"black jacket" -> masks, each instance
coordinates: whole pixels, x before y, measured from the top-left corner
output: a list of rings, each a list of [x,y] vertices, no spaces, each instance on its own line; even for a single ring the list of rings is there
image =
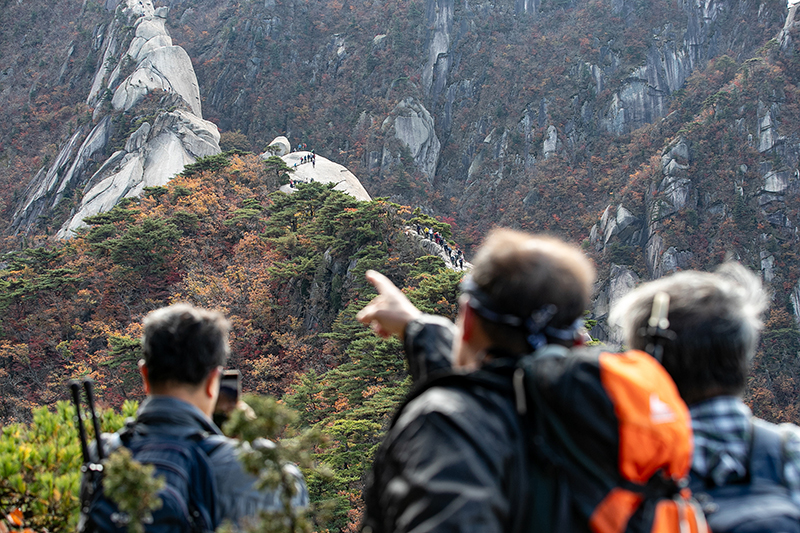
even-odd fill
[[[473,531],[484,533],[518,531],[524,522],[524,501],[527,465],[524,441],[511,395],[477,386],[471,387],[465,379],[465,386],[426,386],[427,381],[452,370],[449,358],[454,328],[451,322],[435,317],[426,316],[408,325],[406,332],[406,350],[413,379],[421,393],[413,393],[393,422],[377,455],[365,493],[366,510],[363,532],[385,532]],[[487,364],[482,369],[510,379],[507,369]]]

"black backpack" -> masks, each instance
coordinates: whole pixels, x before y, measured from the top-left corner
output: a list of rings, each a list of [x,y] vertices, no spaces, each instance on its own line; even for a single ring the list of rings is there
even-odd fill
[[[614,354],[591,349],[569,349],[549,344],[532,355],[516,359],[496,360],[484,369],[469,373],[445,372],[431,376],[411,393],[394,418],[393,425],[407,404],[432,387],[495,390],[514,402],[526,439],[528,465],[526,495],[517,512],[525,514],[515,521],[514,531],[557,533],[594,533],[705,532],[705,522],[697,505],[682,488],[683,477],[687,475],[691,458],[689,413],[667,373],[650,355],[636,351]]]
[[[775,425],[755,418],[752,421],[752,438],[746,477],[741,482],[717,487],[711,479],[702,478],[692,471],[691,487],[707,518],[711,530],[715,533],[800,533],[800,509],[791,498],[788,488],[783,484],[784,448],[787,433]]]
[[[208,457],[224,440],[201,432],[178,436],[154,431],[145,424],[130,421],[119,434],[120,444],[130,450],[135,461],[154,466],[154,476],[165,478],[165,486],[158,494],[162,501],[162,507],[153,513],[153,521],[144,525],[147,533],[181,533],[213,531],[216,527],[216,487],[213,468]],[[119,511],[115,503],[105,496],[103,488],[103,471],[104,447],[100,438],[96,439],[97,461],[90,452],[82,420],[79,415],[77,419],[84,455],[83,475],[80,494],[81,512],[78,530],[83,533],[107,532],[122,533],[127,531],[128,517]],[[94,411],[90,381],[83,382],[96,435],[100,435],[98,422]],[[72,381],[71,386],[76,409],[80,412],[80,393],[78,384]]]

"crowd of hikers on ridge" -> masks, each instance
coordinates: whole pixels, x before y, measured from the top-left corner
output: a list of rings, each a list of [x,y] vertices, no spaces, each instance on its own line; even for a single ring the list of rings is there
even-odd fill
[[[451,247],[447,240],[437,231],[435,231],[429,227],[423,227],[419,224],[415,224],[415,230],[418,235],[431,241],[442,247],[454,268],[458,267],[463,270],[464,266],[464,252],[459,248],[455,247]]]
[[[295,171],[299,165],[310,163],[312,164],[312,168],[315,168],[316,164],[316,155],[314,149],[312,149],[309,154],[302,156],[301,157],[299,162],[295,162],[292,167]],[[303,143],[299,143],[296,148],[293,152],[307,150],[307,144]],[[288,184],[290,188],[295,189],[299,180],[290,178]],[[310,182],[314,182],[313,177],[310,177]]]

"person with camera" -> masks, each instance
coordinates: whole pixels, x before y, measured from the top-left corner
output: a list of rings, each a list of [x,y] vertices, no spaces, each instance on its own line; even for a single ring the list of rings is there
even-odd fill
[[[155,466],[157,474],[163,475],[167,486],[159,493],[165,505],[153,514],[153,521],[145,527],[147,531],[212,531],[225,522],[242,525],[249,519],[255,519],[261,511],[282,511],[284,507],[280,491],[259,490],[256,477],[245,471],[238,458],[239,448],[236,440],[225,437],[212,420],[220,389],[220,381],[229,351],[228,337],[229,323],[220,313],[184,304],[176,304],[150,312],[143,321],[142,358],[139,364],[147,397],[138,410],[136,418],[118,433],[104,436],[104,456],[123,446],[131,450],[134,459]],[[82,508],[81,531],[111,531],[120,526],[114,519],[119,516],[100,499]],[[302,475],[296,465],[284,465],[295,481],[295,493],[290,503],[294,507],[308,506],[308,493]]]

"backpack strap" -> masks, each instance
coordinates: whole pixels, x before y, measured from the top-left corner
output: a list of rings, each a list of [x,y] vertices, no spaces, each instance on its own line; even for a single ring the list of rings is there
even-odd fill
[[[160,441],[174,441],[176,444],[181,441],[192,442],[180,446],[189,446],[197,451],[196,456],[209,472],[213,472],[211,456],[227,442],[228,438],[223,435],[210,433],[199,427],[184,433],[174,433],[159,431],[153,426],[145,422],[129,419],[119,435],[122,444],[129,448],[135,444],[133,440],[151,437]],[[196,486],[190,486],[189,499],[185,502],[189,509],[190,529],[194,532],[205,532],[206,527],[213,529],[217,519],[217,492],[216,481],[212,475],[208,480],[210,487],[210,492],[204,493]],[[150,418],[150,423],[155,420],[162,421],[158,418]]]
[[[762,482],[786,485],[783,471],[785,462],[785,445],[788,438],[788,432],[784,431],[777,425],[752,417],[751,421],[752,437],[749,457],[748,472],[751,482]]]

